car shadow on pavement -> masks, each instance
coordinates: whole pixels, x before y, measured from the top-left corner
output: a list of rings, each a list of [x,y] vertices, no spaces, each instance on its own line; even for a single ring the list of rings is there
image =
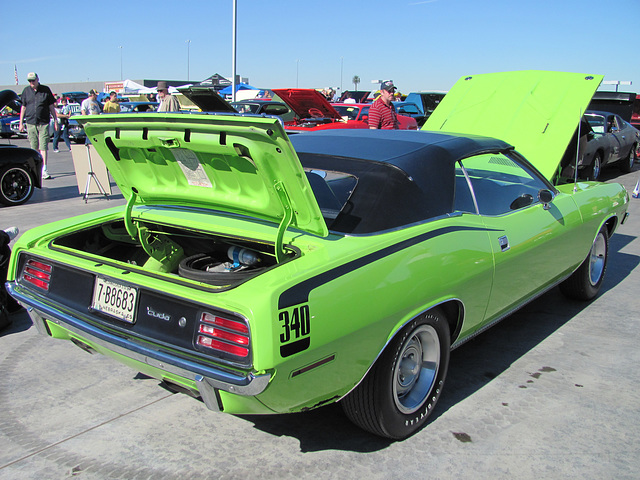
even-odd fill
[[[583,302],[568,299],[555,287],[487,331],[461,346],[452,352],[445,386],[439,401],[424,428],[450,409],[475,393],[504,372],[520,358],[533,349],[589,306],[590,302]],[[286,436],[299,439],[301,453],[328,450],[339,450],[366,453],[381,450],[391,445],[393,441],[377,437],[361,430],[349,421],[337,403],[305,413],[257,416],[253,415],[237,415],[242,418],[253,423],[255,428],[279,437]],[[609,263],[602,290],[600,295],[620,284],[640,262],[640,257],[620,252],[624,247],[637,237],[627,235],[615,234],[609,243]],[[553,365],[540,365],[540,369],[547,367],[553,369]],[[500,407],[500,399],[496,399],[496,408]],[[514,388],[525,388],[519,382]]]
[[[13,334],[19,333],[27,330],[33,326],[33,323],[25,309],[21,309],[18,311],[13,313],[9,316],[11,323],[4,328],[0,330],[0,336],[7,336]]]

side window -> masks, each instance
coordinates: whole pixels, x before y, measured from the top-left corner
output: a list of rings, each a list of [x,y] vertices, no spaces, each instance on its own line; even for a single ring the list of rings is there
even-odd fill
[[[455,208],[459,211],[475,212],[475,205],[469,195],[473,194],[477,202],[479,213],[483,215],[501,215],[539,202],[538,197],[538,192],[549,187],[545,182],[525,166],[506,155],[496,153],[479,155],[463,160],[456,171],[456,191]],[[473,192],[469,191],[468,183],[463,171],[467,173]]]

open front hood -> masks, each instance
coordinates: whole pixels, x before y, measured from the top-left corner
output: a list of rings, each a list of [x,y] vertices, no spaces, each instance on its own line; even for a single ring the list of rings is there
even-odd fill
[[[232,115],[163,113],[143,113],[134,115],[121,114],[82,116],[73,117],[82,125],[130,205],[175,205],[196,207],[245,215],[280,224],[282,233],[288,225],[319,236],[326,236],[328,231],[315,198],[299,160],[279,121],[269,117],[246,117]]]
[[[21,108],[21,104],[20,100],[18,96],[14,91],[10,90],[4,90],[0,92],[0,109],[5,108],[3,107],[8,106],[14,111],[19,112]]]
[[[205,112],[222,112],[237,113],[234,107],[219,95],[212,87],[200,86],[188,86],[186,87],[177,88],[178,92],[182,94],[194,103],[200,109]]]
[[[340,115],[331,105],[321,93],[313,89],[273,89],[272,91],[279,97],[302,119],[309,118],[330,118],[337,121],[342,120]]]
[[[548,180],[553,180],[563,155],[594,93],[603,79],[602,75],[541,71],[517,71],[462,77],[447,94],[421,129],[488,136],[500,139],[511,144],[533,164]]]

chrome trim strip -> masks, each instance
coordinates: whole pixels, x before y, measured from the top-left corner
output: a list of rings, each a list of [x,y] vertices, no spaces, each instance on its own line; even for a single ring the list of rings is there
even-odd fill
[[[213,410],[219,410],[214,390],[218,389],[244,396],[253,396],[262,393],[266,388],[271,378],[271,373],[256,375],[250,373],[246,376],[238,375],[216,368],[207,366],[163,352],[158,351],[144,345],[102,330],[54,307],[46,303],[29,291],[13,282],[7,282],[6,286],[10,294],[26,307],[39,332],[49,336],[44,319],[57,323],[72,332],[106,349],[131,359],[166,371],[173,374],[195,381],[199,389],[203,399],[209,408]],[[215,404],[209,405],[208,399],[213,399]]]

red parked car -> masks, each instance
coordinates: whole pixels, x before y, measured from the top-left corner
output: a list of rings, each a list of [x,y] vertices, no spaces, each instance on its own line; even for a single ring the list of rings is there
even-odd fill
[[[296,113],[297,118],[292,121],[285,122],[285,129],[292,131],[304,131],[342,128],[357,129],[368,129],[368,111],[372,104],[330,104],[321,93],[313,89],[272,89],[274,93]],[[417,130],[418,126],[416,120],[408,116],[398,115],[400,129]]]

